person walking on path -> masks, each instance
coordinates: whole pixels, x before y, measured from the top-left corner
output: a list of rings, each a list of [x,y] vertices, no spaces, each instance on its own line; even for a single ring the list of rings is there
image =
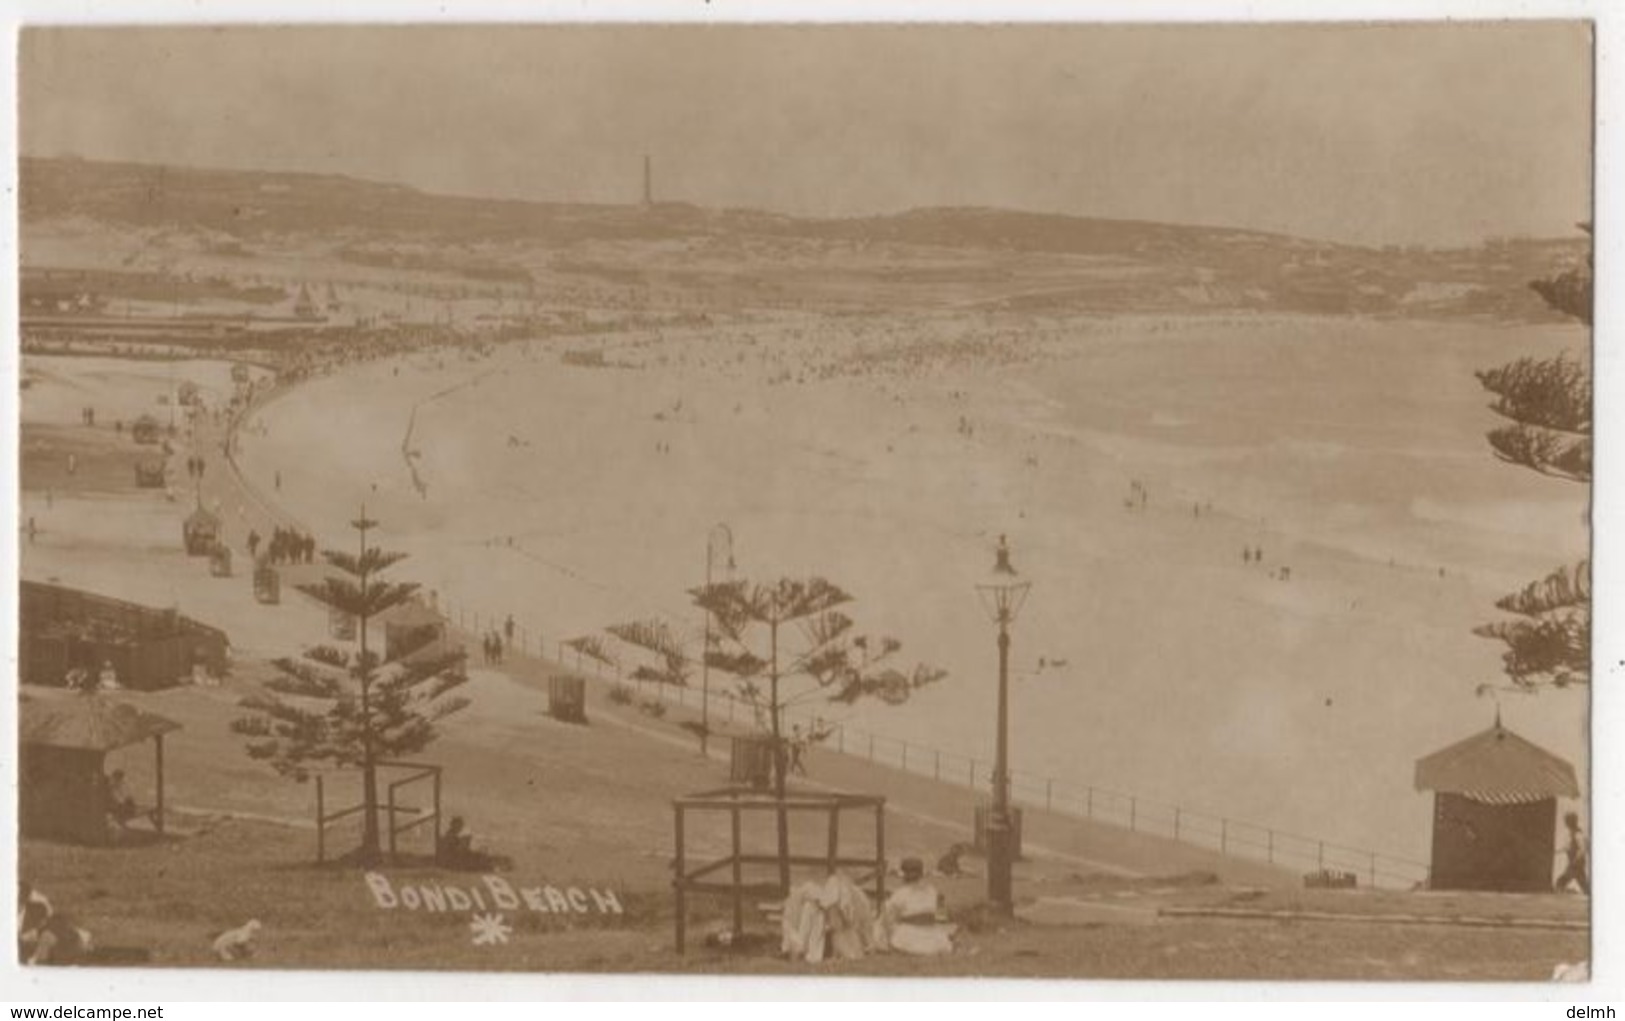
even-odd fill
[[[506,642],[510,647],[513,643],[516,627],[512,614],[508,614],[503,627]]]
[[[1581,893],[1589,896],[1589,848],[1587,839],[1580,826],[1577,812],[1568,812],[1564,819],[1568,832],[1568,842],[1561,852],[1567,856],[1568,865],[1553,885],[1556,892],[1565,892],[1570,882],[1576,883]]]

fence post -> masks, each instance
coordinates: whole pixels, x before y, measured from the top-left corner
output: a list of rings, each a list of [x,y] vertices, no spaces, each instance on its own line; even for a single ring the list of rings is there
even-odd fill
[[[1137,796],[1130,796],[1130,829],[1132,833],[1136,830],[1137,816]]]
[[[324,787],[322,774],[317,774],[316,779],[316,792],[317,812],[318,864],[325,863],[325,820]]]
[[[1181,810],[1177,805],[1174,809],[1173,828],[1173,839],[1177,842],[1180,838]]]

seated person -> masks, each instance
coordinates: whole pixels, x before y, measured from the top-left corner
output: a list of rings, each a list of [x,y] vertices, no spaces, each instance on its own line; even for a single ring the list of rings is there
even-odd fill
[[[90,934],[53,908],[49,900],[29,883],[25,882],[19,888],[18,930],[19,936],[19,960],[25,965],[82,963],[91,953],[92,941]]]
[[[439,837],[438,857],[445,863],[451,863],[467,857],[472,854],[472,834],[467,831],[464,819],[460,816],[454,816],[450,821],[447,830]]]
[[[122,828],[128,828],[129,821],[141,814],[132,795],[128,792],[125,782],[125,773],[121,770],[115,770],[104,780],[107,814]]]
[[[446,831],[440,836],[437,851],[437,859],[441,865],[454,869],[468,871],[484,871],[511,867],[511,859],[476,849],[474,845],[474,837],[461,816],[453,816]]]
[[[880,948],[916,955],[933,955],[949,953],[953,950],[951,938],[957,926],[945,922],[942,895],[933,885],[925,881],[923,864],[919,858],[907,858],[900,864],[904,883],[888,897],[876,925],[876,943]]]

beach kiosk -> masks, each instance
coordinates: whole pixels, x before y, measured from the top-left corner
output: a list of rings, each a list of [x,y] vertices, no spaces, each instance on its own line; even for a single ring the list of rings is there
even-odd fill
[[[560,721],[581,724],[587,723],[585,691],[585,679],[575,675],[558,674],[549,678],[549,715]]]
[[[224,578],[232,576],[232,550],[223,543],[216,541],[209,552],[210,572],[211,576]]]
[[[164,735],[181,728],[177,722],[101,694],[64,693],[51,696],[23,693],[20,704],[20,827],[21,835],[89,844],[109,844],[113,839],[105,759],[109,753],[150,740],[154,743],[154,797],[150,819],[157,833],[164,833]]]
[[[1439,890],[1550,891],[1556,855],[1557,799],[1580,796],[1575,771],[1570,763],[1504,728],[1498,713],[1493,726],[1416,762],[1415,789],[1435,793],[1430,886]]]
[[[163,460],[154,458],[139,460],[134,467],[136,484],[138,488],[163,488],[165,481],[165,466]]]
[[[191,556],[210,556],[219,539],[221,524],[219,517],[199,506],[183,521],[183,540],[186,553]]]
[[[162,428],[157,419],[150,415],[144,414],[133,423],[130,434],[136,443],[147,445],[156,445],[162,439]]]
[[[280,604],[280,574],[276,568],[262,561],[256,564],[253,576],[253,588],[256,601],[262,604],[275,605]]]
[[[773,774],[773,737],[765,735],[733,735],[730,742],[730,783],[746,789],[764,790],[771,785]]]

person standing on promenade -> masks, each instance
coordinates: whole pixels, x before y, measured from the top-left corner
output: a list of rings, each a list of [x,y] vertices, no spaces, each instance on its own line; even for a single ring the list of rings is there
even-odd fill
[[[1568,842],[1561,852],[1567,856],[1568,864],[1564,871],[1554,883],[1554,891],[1563,893],[1571,882],[1577,883],[1581,893],[1589,896],[1589,846],[1585,835],[1579,824],[1578,814],[1571,811],[1566,814],[1564,819],[1568,832]]]

